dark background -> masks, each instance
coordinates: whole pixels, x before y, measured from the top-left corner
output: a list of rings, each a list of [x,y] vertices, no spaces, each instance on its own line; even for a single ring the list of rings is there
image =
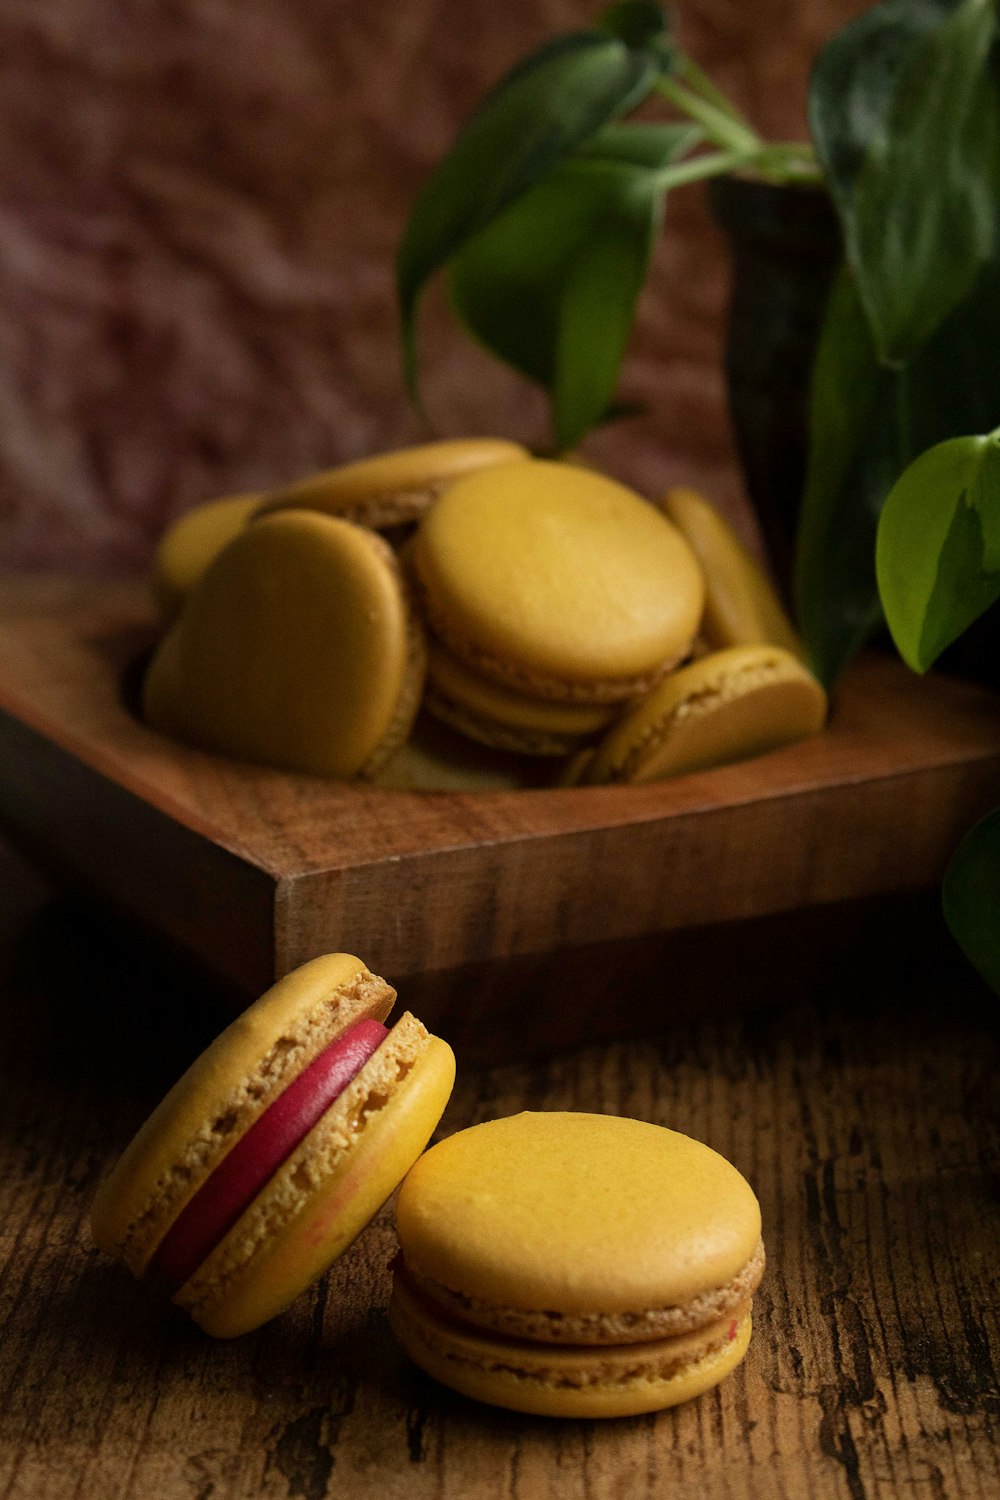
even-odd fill
[[[142,565],[165,522],[199,499],[286,482],[306,471],[424,435],[401,390],[392,281],[393,251],[415,190],[483,91],[523,52],[597,14],[595,0],[178,0],[0,0],[0,97],[4,99],[0,183],[0,563],[3,567],[122,571]],[[696,186],[674,194],[626,371],[623,395],[649,403],[651,413],[590,440],[590,454],[647,493],[676,481],[698,483],[750,532],[732,454],[719,365],[727,279],[724,247]],[[803,134],[808,67],[820,44],[865,0],[687,0],[678,9],[685,45],[763,132],[777,139]],[[428,407],[439,434],[490,431],[535,441],[545,432],[542,401],[454,334],[438,296],[430,296],[422,325]]]

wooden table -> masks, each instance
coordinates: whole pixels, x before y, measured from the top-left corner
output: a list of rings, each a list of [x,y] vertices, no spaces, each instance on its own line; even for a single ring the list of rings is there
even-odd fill
[[[952,1500],[1000,1495],[997,1275],[1000,1267],[995,1002],[950,952],[927,904],[901,945],[886,947],[874,969],[850,946],[796,999],[768,1009],[669,1023],[675,976],[665,958],[643,981],[663,993],[659,1034],[519,1065],[462,1068],[443,1131],[528,1107],[620,1112],[662,1122],[705,1140],[731,1158],[754,1184],[762,1203],[770,1266],[756,1303],[754,1340],[746,1364],[718,1390],[683,1408],[631,1421],[558,1423],[490,1410],[449,1394],[410,1368],[394,1345],[384,1314],[394,1236],[388,1210],[320,1286],[270,1326],[233,1343],[213,1343],[89,1245],[84,1221],[97,1178],[152,1102],[223,1020],[203,983],[141,938],[48,891],[7,852],[0,859],[0,1067],[0,1496],[22,1499],[248,1500],[252,1496],[472,1500],[640,1497],[923,1497]],[[739,1001],[744,973],[734,958],[731,1001]],[[555,1003],[552,978],[542,981],[537,1004]],[[769,959],[779,974],[784,952],[775,945]]]

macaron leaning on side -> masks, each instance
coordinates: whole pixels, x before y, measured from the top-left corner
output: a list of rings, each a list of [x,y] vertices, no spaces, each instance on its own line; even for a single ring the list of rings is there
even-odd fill
[[[202,748],[280,768],[346,779],[374,774],[406,737],[418,707],[425,670],[424,639],[395,556],[386,542],[374,533],[331,516],[291,510],[253,520],[217,558],[192,593],[152,658],[143,687],[144,717],[152,727]]]
[[[138,1276],[153,1275],[168,1283],[177,1302],[208,1332],[225,1338],[249,1331],[282,1310],[345,1250],[402,1179],[429,1139],[447,1102],[455,1076],[452,1050],[407,1013],[388,1032],[384,1025],[396,992],[351,954],[332,954],[313,960],[284,978],[226,1029],[178,1082],[145,1123],[99,1190],[90,1217],[97,1246],[121,1260]]]
[[[532,1112],[475,1126],[439,1142],[413,1167],[396,1202],[401,1251],[395,1269],[389,1322],[414,1362],[443,1383],[477,1400],[541,1415],[576,1417],[632,1415],[678,1404],[715,1385],[742,1360],[750,1339],[751,1299],[765,1269],[759,1206],[749,1185],[730,1163],[699,1141],[646,1122],[603,1115]]]
[[[583,770],[582,779],[587,784],[644,783],[746,759],[819,733],[825,723],[828,701],[821,685],[796,656],[776,646],[755,645],[710,652],[668,676],[610,729]]]

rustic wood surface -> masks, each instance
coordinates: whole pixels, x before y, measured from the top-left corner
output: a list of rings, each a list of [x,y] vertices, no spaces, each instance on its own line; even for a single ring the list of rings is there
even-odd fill
[[[0,594],[0,816],[69,873],[189,947],[237,986],[255,993],[275,975],[329,948],[355,947],[392,980],[497,959],[627,939],[936,883],[961,832],[995,801],[1000,772],[1000,699],[983,688],[941,679],[920,681],[888,657],[863,661],[843,680],[826,734],[750,761],[649,786],[476,793],[405,793],[273,772],[193,750],[146,729],[123,703],[122,677],[152,633],[150,603],[143,587],[80,582],[62,587],[30,582],[6,585]],[[429,1020],[445,1021],[432,989]]]
[[[629,1421],[560,1423],[490,1410],[447,1393],[411,1369],[394,1345],[384,1314],[394,1233],[386,1210],[324,1282],[269,1327],[232,1343],[213,1343],[88,1244],[85,1214],[99,1176],[157,1096],[222,1022],[211,995],[146,942],[46,889],[0,849],[0,1026],[0,1495],[6,1500],[246,1500],[250,1497],[441,1500],[635,1500],[639,1497],[986,1500],[1000,1492],[997,1444],[1000,1244],[996,1007],[925,917],[876,971],[852,945],[792,1005],[676,1025],[625,1044],[559,1054],[543,1062],[477,1069],[463,1064],[442,1132],[527,1107],[623,1112],[679,1128],[718,1147],[749,1177],[761,1199],[770,1266],[756,1303],[754,1339],[746,1363],[720,1388],[684,1408]],[[542,1007],[562,1000],[554,975],[533,1001]],[[664,969],[645,979],[668,995],[676,976]]]

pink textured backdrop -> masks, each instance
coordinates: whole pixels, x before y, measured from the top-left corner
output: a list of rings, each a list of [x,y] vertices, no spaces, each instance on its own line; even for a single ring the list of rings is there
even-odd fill
[[[576,0],[368,0],[172,0],[0,0],[0,48],[5,140],[0,171],[0,560],[4,568],[59,567],[117,570],[141,565],[162,525],[189,505],[215,495],[285,482],[304,472],[423,435],[400,390],[392,282],[392,254],[412,194],[484,88],[524,51],[555,31],[583,23],[601,7]],[[647,491],[681,480],[699,483],[746,522],[731,449],[720,370],[726,258],[697,188],[675,194],[627,366],[623,395],[650,403],[652,414],[591,439],[591,455]],[[802,135],[808,63],[826,36],[865,5],[859,0],[688,0],[679,11],[687,46],[768,135]],[[536,440],[545,432],[542,402],[458,338],[433,294],[422,322],[428,407],[440,433],[489,431]]]

